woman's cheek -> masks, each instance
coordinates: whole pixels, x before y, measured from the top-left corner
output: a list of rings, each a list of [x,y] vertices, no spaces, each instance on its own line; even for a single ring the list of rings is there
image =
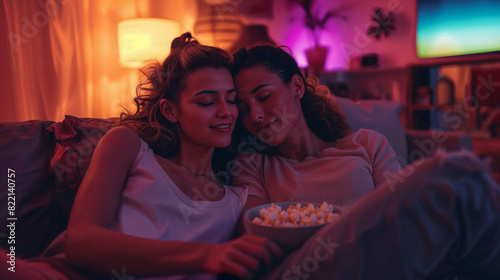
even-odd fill
[[[237,120],[235,119],[237,119],[239,115],[239,111],[236,105],[232,105],[230,108],[231,112],[232,115],[235,121]]]

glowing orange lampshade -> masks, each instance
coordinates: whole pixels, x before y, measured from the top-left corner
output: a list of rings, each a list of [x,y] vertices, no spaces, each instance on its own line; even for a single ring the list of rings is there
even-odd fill
[[[182,34],[182,27],[177,21],[157,18],[135,18],[120,21],[118,25],[118,37],[120,64],[125,67],[135,68],[139,68],[145,65],[148,60],[154,59],[162,62],[170,52],[170,45],[173,39]]]

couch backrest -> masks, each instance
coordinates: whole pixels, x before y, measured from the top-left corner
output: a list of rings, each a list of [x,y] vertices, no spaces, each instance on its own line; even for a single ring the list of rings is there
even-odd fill
[[[13,244],[9,244],[10,231],[6,223],[15,222],[15,228],[13,232],[15,236],[16,255],[22,257],[30,257],[39,255],[56,236],[66,228],[70,212],[76,192],[88,168],[91,158],[96,146],[105,133],[118,124],[116,119],[79,118],[72,116],[67,116],[62,122],[36,121],[0,123],[0,144],[1,168],[0,177],[3,182],[7,182],[9,174],[15,174],[12,183],[13,188],[0,190],[0,205],[6,205],[4,211],[0,211],[0,247],[8,248]],[[15,206],[12,217],[7,209],[8,205]],[[8,218],[17,218],[17,220],[8,220]]]
[[[14,245],[16,256],[27,257],[37,255],[62,229],[63,215],[59,208],[53,200],[52,189],[48,180],[51,160],[56,144],[55,140],[47,129],[54,122],[33,120],[35,121],[0,123],[0,179],[3,186],[0,192],[0,204],[2,208],[0,212],[0,247],[7,248]],[[9,228],[7,224],[15,226]]]

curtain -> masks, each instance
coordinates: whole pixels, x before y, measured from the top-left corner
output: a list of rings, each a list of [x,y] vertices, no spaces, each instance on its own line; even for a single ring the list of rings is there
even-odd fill
[[[2,93],[4,100],[8,100],[8,105],[2,102],[1,121],[43,118],[49,117],[50,111],[54,111],[55,107],[48,97],[57,99],[58,92],[57,78],[51,60],[50,39],[47,27],[48,21],[47,16],[41,12],[35,1],[13,1],[5,0],[3,4],[2,29],[4,33],[3,48],[6,55],[2,57],[2,76],[2,85],[10,85]]]
[[[4,102],[0,102],[0,121],[20,121],[36,119],[60,121],[67,115],[102,118],[117,117],[124,107],[129,108],[139,79],[139,70],[121,67],[119,63],[117,25],[121,19],[140,17],[159,17],[176,19],[190,31],[195,17],[195,0],[186,1],[136,0],[28,0],[24,1],[4,0],[0,6],[0,30],[8,40],[2,40],[0,51],[2,59],[0,66],[1,91]]]

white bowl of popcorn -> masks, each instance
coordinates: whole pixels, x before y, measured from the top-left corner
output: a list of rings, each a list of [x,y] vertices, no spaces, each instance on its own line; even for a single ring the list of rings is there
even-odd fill
[[[275,242],[285,251],[291,251],[301,246],[311,236],[318,230],[327,224],[332,222],[337,219],[341,212],[339,208],[331,204],[325,202],[321,203],[293,202],[280,202],[257,206],[247,211],[244,216],[244,223],[247,233],[260,236],[266,237]]]

